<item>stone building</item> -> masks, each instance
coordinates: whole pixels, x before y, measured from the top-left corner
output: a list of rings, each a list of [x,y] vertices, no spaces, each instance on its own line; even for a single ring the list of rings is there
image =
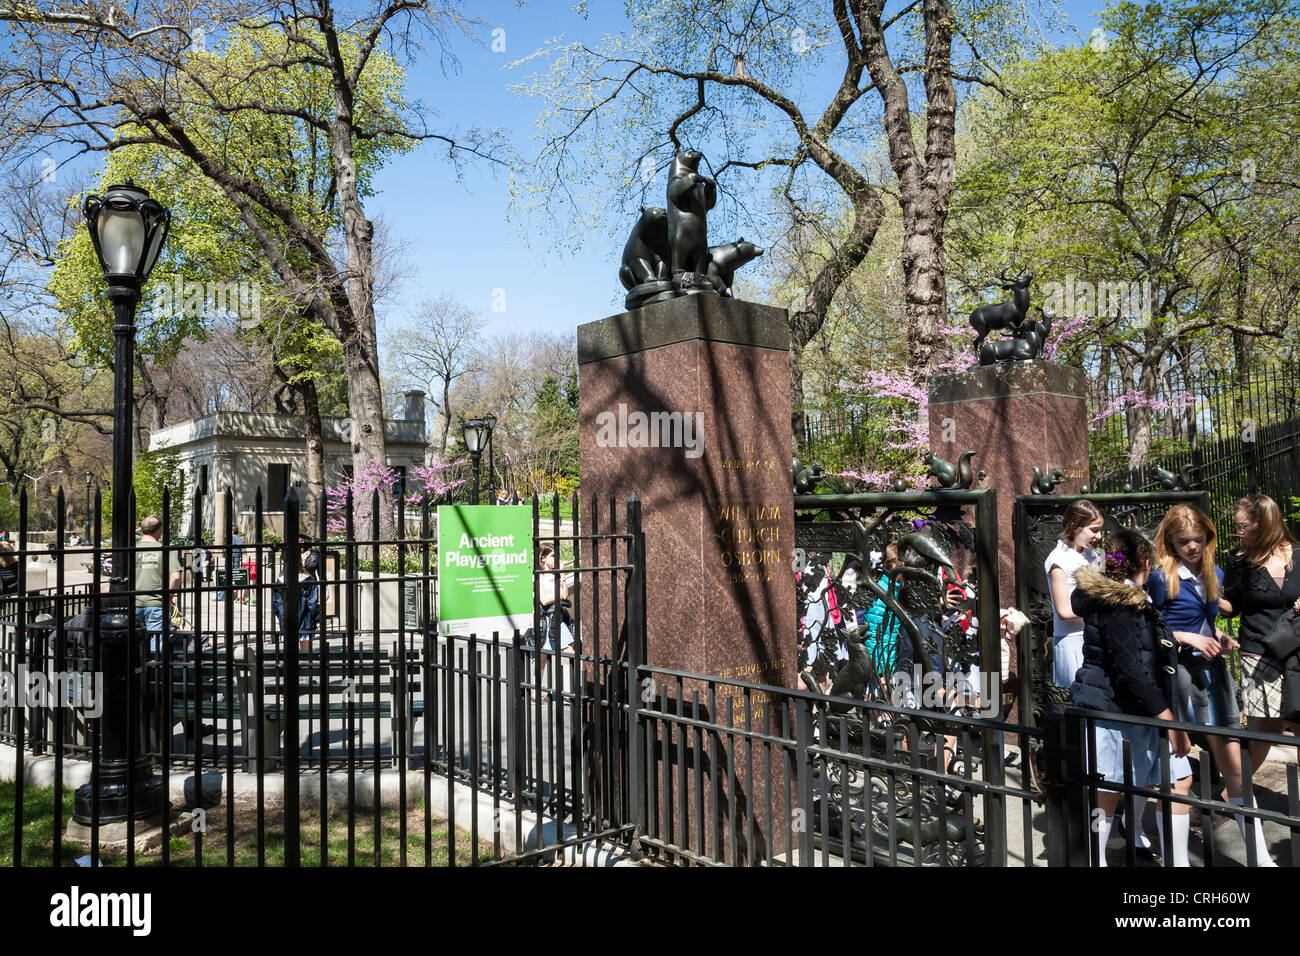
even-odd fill
[[[223,411],[158,430],[150,436],[149,451],[170,450],[178,452],[188,480],[184,534],[192,533],[192,497],[195,487],[205,488],[203,526],[220,534],[225,522],[220,493],[230,488],[235,526],[248,538],[255,522],[256,491],[261,488],[265,529],[281,533],[285,495],[292,493],[304,504],[306,455],[302,420],[296,416]],[[404,394],[403,419],[384,421],[388,464],[401,473],[426,462],[426,446],[424,392],[412,389]],[[352,474],[351,446],[344,440],[345,418],[326,418],[321,421],[324,440],[324,468],[327,486],[339,482],[338,476]]]

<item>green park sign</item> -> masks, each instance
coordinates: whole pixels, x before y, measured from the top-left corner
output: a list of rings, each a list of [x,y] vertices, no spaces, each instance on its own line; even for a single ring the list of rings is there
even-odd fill
[[[453,505],[438,507],[438,589],[440,629],[444,634],[477,635],[488,639],[496,631],[504,638],[533,626],[533,578],[532,515],[531,506]]]

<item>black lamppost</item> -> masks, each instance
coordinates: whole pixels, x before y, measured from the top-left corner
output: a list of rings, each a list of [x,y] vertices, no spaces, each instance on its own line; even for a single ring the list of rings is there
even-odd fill
[[[142,287],[148,278],[168,232],[170,212],[128,179],[125,184],[110,186],[102,197],[87,196],[83,209],[92,241],[103,271],[114,310],[114,419],[112,469],[112,568],[109,597],[101,619],[100,658],[105,685],[98,787],[99,823],[126,820],[128,812],[128,790],[132,790],[132,816],[144,818],[161,814],[165,796],[145,749],[145,723],[142,703],[145,689],[139,676],[144,650],[128,590],[131,535],[129,508],[132,464],[134,318]],[[91,822],[94,793],[89,783],[76,790],[73,818],[84,825]],[[135,680],[134,693],[127,694],[129,683]]]
[[[495,505],[497,501],[495,490],[495,482],[493,444],[493,436],[497,419],[495,413],[489,412],[483,419],[487,427],[487,440],[489,464],[489,504]]]
[[[88,470],[85,474],[86,497],[85,524],[85,536],[87,543],[92,542],[91,525],[91,474]]]
[[[467,449],[471,455],[473,475],[470,504],[475,505],[479,504],[479,489],[481,458],[489,431],[487,423],[482,419],[475,418],[464,421],[462,425],[462,435]]]

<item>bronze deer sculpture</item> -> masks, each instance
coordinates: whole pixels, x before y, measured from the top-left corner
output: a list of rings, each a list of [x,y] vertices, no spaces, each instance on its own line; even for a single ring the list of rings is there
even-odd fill
[[[1032,272],[1024,272],[1009,284],[1004,270],[999,276],[1000,288],[1013,291],[1012,301],[978,307],[972,311],[969,321],[971,326],[978,334],[973,348],[978,355],[985,339],[990,331],[1002,329],[1016,329],[1024,322],[1029,306],[1029,286],[1033,278]]]

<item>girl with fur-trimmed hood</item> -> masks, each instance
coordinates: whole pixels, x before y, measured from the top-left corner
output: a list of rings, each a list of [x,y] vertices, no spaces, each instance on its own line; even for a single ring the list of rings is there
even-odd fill
[[[1084,623],[1083,662],[1070,689],[1073,700],[1078,707],[1169,721],[1175,720],[1171,705],[1176,699],[1176,644],[1172,634],[1142,589],[1150,570],[1151,546],[1136,532],[1123,528],[1107,536],[1102,568],[1086,567],[1077,571],[1071,606]],[[1134,784],[1153,788],[1161,783],[1160,759],[1161,739],[1155,727],[1097,721],[1096,730],[1097,772],[1112,783],[1124,783],[1123,741],[1131,743]],[[1189,805],[1175,802],[1172,808],[1172,840],[1160,828],[1164,854],[1173,854],[1174,866],[1188,866]],[[1190,793],[1189,739],[1185,731],[1169,731],[1170,775],[1177,793]],[[1104,813],[1098,827],[1101,866],[1105,866],[1105,848],[1120,793],[1099,790],[1098,805]]]

